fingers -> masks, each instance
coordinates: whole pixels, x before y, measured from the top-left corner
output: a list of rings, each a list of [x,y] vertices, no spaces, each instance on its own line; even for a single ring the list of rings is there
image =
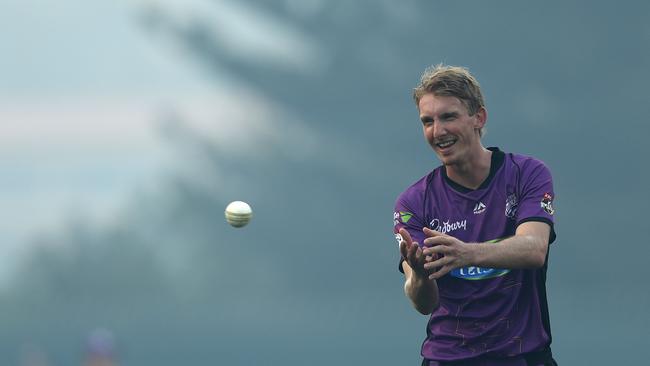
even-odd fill
[[[401,256],[406,259],[407,258],[408,250],[408,245],[406,241],[402,240],[400,243],[399,248]]]
[[[431,280],[436,280],[442,277],[450,272],[454,268],[450,266],[444,266],[437,271],[430,274],[428,278]]]
[[[436,244],[433,246],[429,247],[425,247],[423,250],[423,254],[426,256],[434,257],[435,256],[445,255],[453,253],[453,249],[448,246],[440,244]]]
[[[405,239],[400,244],[400,251],[402,256],[411,268],[415,271],[419,273],[423,270],[423,265],[425,261],[423,251],[419,246],[417,242],[413,242],[412,241],[410,245]]]
[[[438,231],[430,229],[431,228],[424,227],[423,230],[424,234],[429,237],[436,237],[443,236],[447,236],[447,235]]]
[[[407,242],[408,245],[412,244],[412,239],[409,232],[404,228],[400,228],[399,230],[399,234],[401,235],[403,240]]]
[[[454,260],[448,257],[440,257],[440,258],[430,261],[426,262],[423,266],[425,269],[432,270],[446,266],[449,266],[452,262]]]
[[[450,236],[436,236],[434,237],[429,237],[425,238],[423,242],[426,246],[427,247],[433,247],[439,245],[451,245],[456,239]]]
[[[408,256],[408,250],[412,245],[412,239],[409,233],[406,229],[400,227],[399,231],[399,235],[400,235],[402,240],[401,241],[399,246],[401,255],[406,259]]]
[[[425,256],[423,250],[418,243],[419,242],[414,242],[409,232],[404,228],[399,229],[399,234],[401,235],[402,239],[399,246],[401,255],[407,262],[412,269],[419,273],[423,272],[423,265],[425,262]]]
[[[418,243],[412,243],[407,249],[407,256],[405,257],[409,262],[409,263],[413,268],[418,262],[418,261],[422,255],[422,251],[417,244]]]
[[[445,257],[441,257],[441,258],[434,260],[426,262],[423,266],[424,270],[428,273],[428,278],[431,280],[436,280],[442,277],[448,273],[455,268],[453,264],[454,260],[450,258]]]
[[[408,261],[411,266],[415,263],[413,262],[417,257],[419,247],[417,243],[413,241],[408,231],[404,228],[400,228],[399,233],[402,238],[400,245],[400,251],[403,257]],[[421,256],[421,249],[420,254]]]

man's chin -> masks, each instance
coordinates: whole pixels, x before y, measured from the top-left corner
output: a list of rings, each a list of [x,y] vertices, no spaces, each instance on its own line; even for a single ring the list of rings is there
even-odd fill
[[[456,159],[449,155],[443,155],[439,153],[436,152],[436,154],[438,158],[442,165],[447,166],[457,165],[456,164]]]
[[[457,162],[453,160],[447,159],[445,160],[441,160],[442,165],[446,167],[452,167],[458,164],[457,163]]]

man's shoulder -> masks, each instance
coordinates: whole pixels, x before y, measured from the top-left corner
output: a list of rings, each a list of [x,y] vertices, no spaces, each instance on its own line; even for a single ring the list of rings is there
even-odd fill
[[[516,166],[521,169],[525,170],[548,169],[548,168],[544,161],[529,155],[524,154],[512,153],[506,153],[507,160],[512,164]]]
[[[432,171],[422,177],[410,185],[398,196],[397,201],[408,202],[414,200],[419,200],[423,196],[435,174],[439,167]]]

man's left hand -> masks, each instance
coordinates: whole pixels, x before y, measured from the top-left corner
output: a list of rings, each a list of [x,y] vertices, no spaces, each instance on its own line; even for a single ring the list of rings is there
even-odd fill
[[[428,228],[424,228],[423,231],[427,237],[424,241],[425,247],[423,251],[426,261],[423,268],[433,271],[429,276],[430,279],[438,279],[454,269],[471,265],[471,245],[464,242],[456,238]]]

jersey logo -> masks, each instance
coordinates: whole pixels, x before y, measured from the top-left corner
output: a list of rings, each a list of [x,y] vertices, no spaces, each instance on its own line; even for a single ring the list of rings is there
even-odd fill
[[[454,222],[449,220],[442,222],[437,218],[432,220],[429,224],[432,229],[439,232],[443,233],[447,233],[458,230],[467,230],[467,220],[459,220]]]
[[[505,212],[505,216],[511,219],[514,219],[516,215],[518,207],[518,199],[515,193],[508,195],[507,200],[506,198]]]
[[[409,212],[401,211],[399,212],[401,221],[405,224],[412,218],[413,214]]]
[[[478,202],[475,206],[473,210],[473,213],[476,215],[483,213],[486,209],[487,208],[485,204],[481,202]]]
[[[450,272],[451,275],[457,278],[468,280],[480,280],[498,277],[502,276],[510,272],[508,269],[503,269],[485,268],[473,266],[469,266],[455,269]]]
[[[552,206],[552,199],[553,199],[550,193],[545,193],[543,198],[540,204],[541,206],[548,214],[553,215],[554,213],[554,209]]]
[[[398,212],[394,212],[393,218],[393,222],[394,226],[396,226],[401,223],[406,224],[413,216],[413,214],[409,212],[404,211],[400,211]]]

